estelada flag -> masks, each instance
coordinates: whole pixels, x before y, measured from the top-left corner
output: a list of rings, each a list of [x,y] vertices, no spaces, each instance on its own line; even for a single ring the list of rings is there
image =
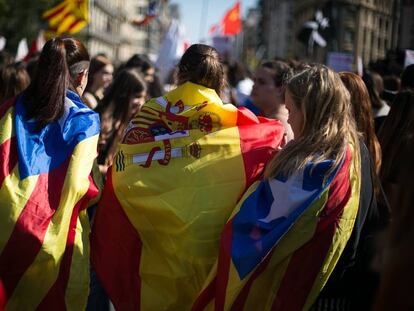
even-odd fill
[[[240,13],[240,3],[238,0],[233,7],[229,10],[226,13],[222,21],[223,36],[224,35],[234,35],[239,34],[242,28],[242,23]]]
[[[98,134],[100,129],[98,116],[83,104],[76,93],[68,91],[65,101],[65,111],[61,118],[39,130],[36,121],[26,119],[26,106],[24,102],[24,93],[0,106],[0,310],[32,310],[36,309],[55,310],[84,310],[89,289],[89,245],[88,241],[89,225],[86,209],[91,199],[97,195],[98,190],[90,176],[93,161],[96,156]]]
[[[146,14],[144,18],[140,20],[133,20],[132,23],[133,24],[137,26],[143,26],[147,25],[157,16],[158,12],[158,3],[155,1],[150,1],[148,6]]]
[[[52,8],[43,13],[43,18],[47,20],[51,29],[58,35],[65,33],[73,34],[80,31],[82,29],[88,24],[89,19],[89,15],[88,0],[65,0],[53,8]]]
[[[220,255],[192,309],[193,310],[309,310],[322,290],[340,257],[351,235],[359,207],[361,181],[360,174],[360,158],[350,145],[339,166],[332,171],[333,160],[316,163],[310,162],[302,169],[287,177],[280,175],[275,178],[255,182],[246,193],[225,226],[220,240]]]
[[[149,101],[131,121],[108,176],[102,199],[98,207],[92,232],[91,249],[92,264],[109,297],[117,310],[189,310],[201,289],[217,257],[220,234],[224,225],[247,187],[259,178],[265,164],[282,142],[284,133],[283,125],[278,121],[255,117],[247,108],[240,110],[230,104],[224,105],[214,90],[188,82],[162,97]]]

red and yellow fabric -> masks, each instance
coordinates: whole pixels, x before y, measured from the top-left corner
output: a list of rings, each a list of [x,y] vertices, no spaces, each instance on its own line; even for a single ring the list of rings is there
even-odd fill
[[[258,118],[246,109],[240,110],[230,104],[224,105],[214,90],[188,82],[162,97],[149,101],[131,121],[108,176],[103,195],[94,222],[91,245],[92,265],[116,309],[123,310],[189,310],[202,287],[217,257],[220,235],[224,225],[247,187],[259,178],[265,164],[282,142],[284,131],[282,124],[278,121]]]
[[[217,261],[191,310],[309,310],[324,286],[338,261],[352,232],[359,206],[360,183],[360,158],[349,148],[340,166],[331,175],[326,175],[332,164],[327,161],[315,165],[311,163],[302,171],[297,172],[287,179],[279,177],[269,181],[259,181],[253,184],[243,197],[235,211],[225,226],[221,238],[220,253]]]
[[[0,106],[0,310],[81,310],[85,308],[89,287],[89,221],[85,210],[91,198],[95,197],[98,191],[90,175],[93,161],[96,156],[96,149],[99,130],[99,120],[97,115],[83,105],[77,95],[69,91],[65,103],[65,113],[59,120],[48,125],[40,130],[35,130],[36,122],[31,120],[25,121],[24,94]]]
[[[48,21],[50,29],[49,32],[52,32],[58,35],[65,33],[73,34],[80,31],[82,29],[88,24],[89,20],[89,15],[88,0],[65,0],[56,6],[50,9],[43,13],[43,18]]]

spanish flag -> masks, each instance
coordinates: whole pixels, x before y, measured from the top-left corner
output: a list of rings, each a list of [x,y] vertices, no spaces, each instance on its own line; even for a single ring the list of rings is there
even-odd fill
[[[89,20],[89,15],[88,0],[65,0],[56,6],[50,9],[43,13],[43,18],[48,21],[50,29],[57,35],[65,33],[73,34],[80,31],[82,29],[88,24]]]
[[[55,310],[81,310],[85,309],[89,286],[89,224],[86,209],[91,199],[99,192],[90,176],[93,161],[96,156],[98,134],[100,129],[98,116],[83,104],[77,94],[68,90],[65,102],[65,110],[63,116],[57,121],[49,124],[39,131],[35,120],[27,120],[24,93],[0,106],[0,310],[32,310],[36,309]]]
[[[359,207],[359,200],[361,183],[360,176],[360,161],[350,145],[340,164],[331,174],[333,161],[325,161],[318,163],[308,163],[305,167],[287,178],[283,176],[255,182],[245,194],[227,223],[221,235],[220,250],[217,261],[192,308],[196,310],[309,310],[322,290],[340,257],[351,235]]]
[[[214,90],[188,82],[162,97],[149,101],[131,121],[108,176],[101,202],[98,207],[92,231],[91,250],[92,263],[101,282],[117,310],[189,310],[203,286],[218,256],[221,231],[246,189],[259,178],[266,163],[283,141],[284,129],[280,121],[258,118],[246,109],[240,110],[229,104],[223,104]]]

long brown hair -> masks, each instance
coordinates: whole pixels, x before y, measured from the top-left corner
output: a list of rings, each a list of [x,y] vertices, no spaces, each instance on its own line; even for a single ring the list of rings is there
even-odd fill
[[[119,121],[123,124],[126,125],[131,117],[129,110],[129,102],[133,95],[137,93],[146,92],[148,87],[137,69],[131,68],[122,70],[117,76],[109,88],[102,101],[102,105],[96,110],[101,113],[109,109],[112,111],[112,116],[115,121]]]
[[[381,163],[381,148],[377,137],[375,133],[374,121],[369,94],[365,84],[361,77],[356,74],[349,72],[339,72],[342,81],[350,93],[353,112],[357,127],[359,132],[363,135],[364,141],[372,157],[376,173],[379,174]]]
[[[4,67],[0,70],[0,105],[6,100],[18,94],[24,90],[28,86],[30,82],[30,78],[23,64],[19,63],[14,63],[16,64],[11,64]]]
[[[219,97],[224,87],[224,73],[222,65],[220,61],[218,52],[213,47],[202,44],[192,44],[186,51],[182,57],[178,66],[178,75],[179,85],[189,81],[215,90]]]
[[[64,102],[67,89],[76,90],[76,77],[89,67],[89,55],[85,47],[79,40],[69,37],[64,38],[54,38],[46,42],[40,55],[36,73],[27,90],[25,99],[25,103],[28,107],[27,119],[33,118],[37,121],[40,128],[51,122],[55,121],[62,116],[64,109]]]
[[[92,86],[93,86],[95,74],[101,70],[106,66],[108,65],[112,65],[112,63],[110,59],[103,55],[96,55],[98,56],[94,56],[91,60],[89,69],[88,82],[85,90],[86,92],[90,92]]]
[[[305,69],[291,77],[285,85],[294,102],[303,114],[303,124],[300,137],[292,141],[269,162],[265,172],[265,177],[270,178],[280,173],[288,177],[295,171],[304,167],[309,161],[318,162],[329,159],[334,160],[334,165],[328,173],[332,172],[340,163],[349,144],[352,143],[355,149],[355,155],[359,158],[359,138],[352,112],[349,93],[341,81],[339,75],[323,65],[316,65]]]
[[[397,94],[391,107],[390,113],[385,120],[378,135],[378,137],[383,153],[383,162],[380,176],[382,181],[384,182],[395,179],[394,175],[399,174],[397,167],[404,167],[405,163],[401,163],[399,159],[401,152],[411,144],[414,144],[414,92],[410,90],[406,90]]]

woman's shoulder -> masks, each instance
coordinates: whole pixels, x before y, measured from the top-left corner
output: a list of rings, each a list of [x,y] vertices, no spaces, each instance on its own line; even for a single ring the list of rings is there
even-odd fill
[[[94,95],[94,94],[87,92],[85,92],[82,97],[83,99],[83,101],[89,108],[94,109],[98,106],[98,100]]]
[[[65,99],[64,111],[61,117],[58,121],[61,127],[63,132],[75,134],[85,133],[87,136],[92,135],[98,134],[100,128],[99,115],[84,104],[83,103],[78,95],[73,92],[68,92],[68,93]]]

